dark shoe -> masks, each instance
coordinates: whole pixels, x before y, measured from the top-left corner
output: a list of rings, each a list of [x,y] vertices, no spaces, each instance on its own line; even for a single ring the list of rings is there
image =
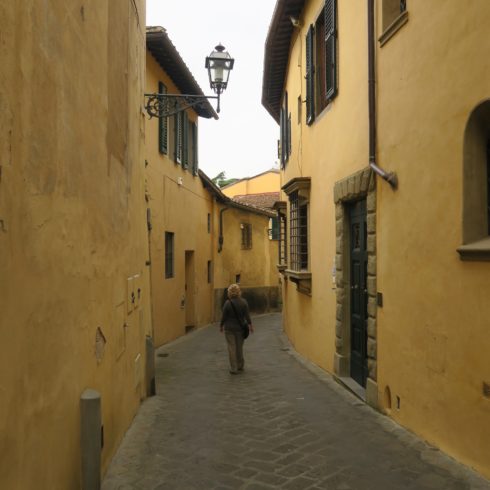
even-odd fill
[[[230,372],[229,370],[230,374],[234,375],[239,374],[237,373],[239,372],[235,371],[230,370]]]
[[[237,371],[243,372],[244,370],[244,368],[242,367],[237,369],[239,370]]]

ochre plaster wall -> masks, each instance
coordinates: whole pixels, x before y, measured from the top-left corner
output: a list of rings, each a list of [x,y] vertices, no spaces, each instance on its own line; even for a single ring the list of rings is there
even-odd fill
[[[277,171],[269,171],[252,177],[243,179],[222,189],[222,191],[226,196],[231,197],[239,195],[257,194],[271,192],[279,192],[280,188],[280,173]]]
[[[484,20],[490,17],[490,4],[485,0],[467,2],[462,12],[459,0],[447,0],[442,8],[435,2],[413,0],[407,3],[409,20],[378,52],[379,163],[398,173],[400,185],[396,193],[384,184],[378,186],[378,288],[384,295],[384,308],[378,308],[378,377],[381,400],[386,386],[390,388],[393,400],[391,416],[452,455],[490,477],[490,431],[489,414],[490,400],[482,395],[483,382],[490,383],[488,320],[490,316],[490,262],[462,262],[455,249],[463,243],[462,209],[463,141],[466,124],[473,109],[490,95],[490,68],[478,54],[490,52],[490,38]],[[400,409],[396,410],[396,396],[400,397]],[[378,1],[378,15],[382,7]]]
[[[80,395],[89,387],[101,392],[104,430],[103,467],[107,465],[144,396],[145,334],[150,332],[149,286],[144,196],[143,117],[139,111],[143,101],[145,4],[144,0],[112,2],[87,1],[83,5],[65,1],[35,2],[21,0],[1,3],[0,9],[2,69],[0,75],[0,288],[2,350],[0,364],[0,488],[14,490],[45,488],[60,490],[80,488]],[[127,278],[138,274],[142,296],[138,306],[128,315]],[[96,332],[99,327],[107,340],[100,361],[96,357]]]
[[[165,155],[159,152],[158,130],[158,120],[155,118],[146,122],[147,196],[152,218],[151,248],[152,304],[153,311],[155,344],[161,345],[186,333],[186,326],[200,327],[212,322],[213,300],[213,284],[208,282],[207,267],[208,260],[213,263],[213,221],[208,234],[208,212],[214,220],[214,205],[213,198],[203,186],[200,177],[193,175],[191,168],[186,170],[180,165],[174,162],[173,143],[169,148],[169,153]],[[147,92],[157,92],[159,80],[167,86],[168,93],[179,93],[178,89],[168,77],[151,54],[147,53],[147,73],[146,88]],[[165,232],[174,232],[174,277],[165,279]],[[194,251],[194,281],[189,281],[186,289],[185,251]],[[191,295],[194,295],[194,321],[190,323],[185,311],[192,301]],[[174,139],[173,126],[169,125],[169,142]],[[193,111],[188,111],[190,121],[196,121],[197,117]]]
[[[321,13],[325,2],[320,0],[308,1],[300,19],[301,26],[293,35],[285,85],[288,95],[292,126],[292,153],[281,176],[281,185],[296,177],[311,177],[311,185],[309,211],[309,268],[312,273],[312,296],[299,293],[292,282],[284,282],[284,327],[295,348],[322,368],[332,372],[335,349],[335,334],[336,302],[332,272],[335,256],[335,211],[333,195],[333,184],[365,167],[368,162],[367,45],[367,14],[365,8],[359,8],[356,2],[338,2],[338,41],[339,49],[338,96],[316,118],[311,126],[306,125],[306,106],[302,104],[301,122],[298,123],[298,96],[304,102],[306,95],[305,78],[305,39],[310,24],[314,24]],[[281,200],[288,200],[283,192]]]

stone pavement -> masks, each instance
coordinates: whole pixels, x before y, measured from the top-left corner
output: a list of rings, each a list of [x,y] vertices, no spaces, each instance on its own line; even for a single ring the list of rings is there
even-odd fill
[[[300,358],[288,345],[281,330],[279,314],[255,316],[256,333],[248,338],[245,345],[246,372],[235,376],[229,375],[225,341],[216,326],[201,329],[159,349],[157,359],[157,395],[144,402],[111,465],[103,482],[103,490],[143,489],[148,490],[216,490],[237,489],[252,490],[281,489],[364,490],[427,489],[460,490],[465,489],[490,490],[490,483],[442,454],[367,406],[335,383],[329,375]]]

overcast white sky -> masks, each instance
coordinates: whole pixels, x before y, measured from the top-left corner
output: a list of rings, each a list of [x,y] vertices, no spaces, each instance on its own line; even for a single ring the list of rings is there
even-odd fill
[[[169,36],[206,95],[213,94],[209,86],[207,71],[204,67],[205,59],[220,41],[235,60],[235,66],[231,73],[227,90],[221,96],[220,120],[199,118],[199,166],[211,178],[224,170],[228,178],[251,176],[269,169],[276,164],[279,129],[276,123],[261,104],[264,44],[276,0],[249,0],[245,3],[234,0],[147,0],[147,25],[165,27]],[[212,105],[216,108],[215,101],[211,100]]]

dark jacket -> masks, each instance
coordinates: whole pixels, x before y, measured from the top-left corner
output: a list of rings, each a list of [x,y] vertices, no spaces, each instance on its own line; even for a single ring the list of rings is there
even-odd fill
[[[227,299],[223,306],[222,312],[222,316],[220,324],[221,328],[224,326],[225,331],[241,331],[241,326],[237,319],[232,306],[230,301],[232,301],[238,316],[242,319],[245,319],[249,326],[253,322],[251,322],[248,304],[246,300],[240,297],[236,297],[232,299]]]

